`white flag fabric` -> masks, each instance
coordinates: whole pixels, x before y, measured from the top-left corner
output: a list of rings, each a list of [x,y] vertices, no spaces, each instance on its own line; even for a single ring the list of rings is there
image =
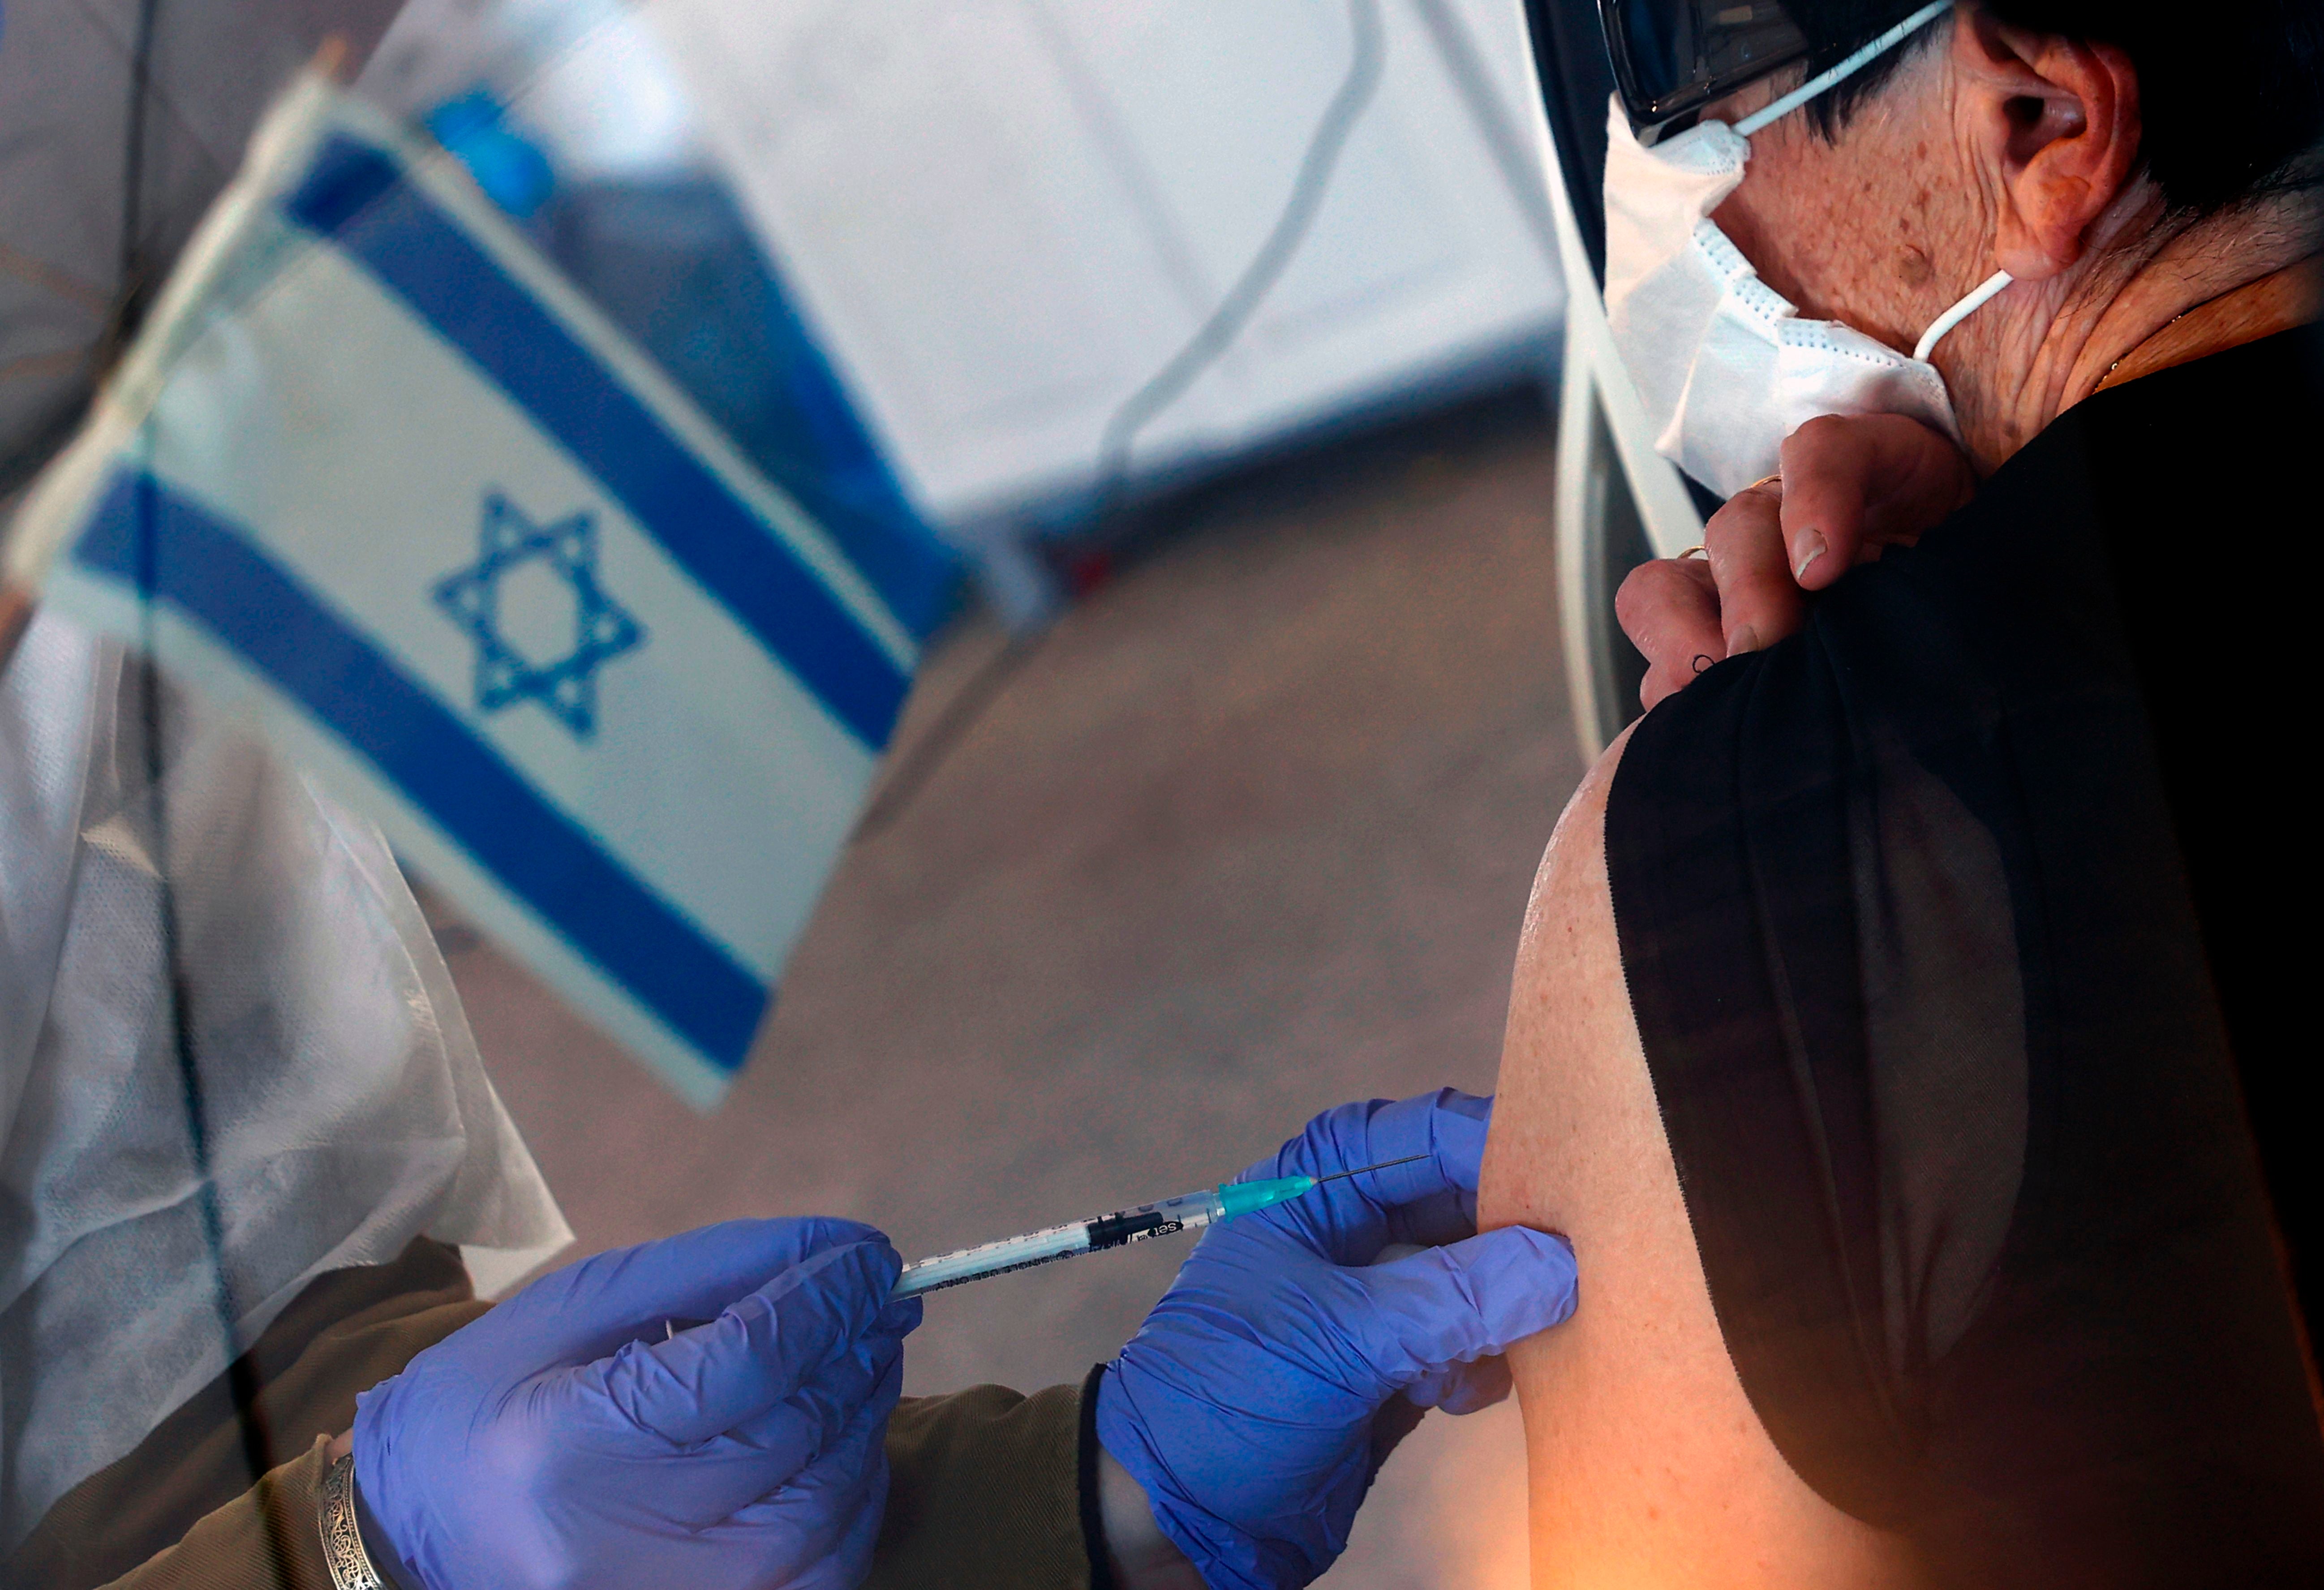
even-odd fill
[[[6,550],[11,578],[84,622],[150,649],[180,678],[249,712],[281,747],[381,824],[393,843],[575,1004],[706,1106],[740,1066],[871,781],[918,661],[912,639],[822,533],[503,221],[456,166],[316,79],[306,79],[262,125],[244,170],[202,228],[85,431],[27,495]]]

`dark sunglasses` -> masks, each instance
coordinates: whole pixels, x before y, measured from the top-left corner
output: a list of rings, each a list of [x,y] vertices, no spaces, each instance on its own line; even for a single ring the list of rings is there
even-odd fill
[[[1922,0],[1597,0],[1617,88],[1633,128],[1649,143],[1650,134],[1786,67],[1807,60],[1819,69],[1843,58],[1918,9]]]

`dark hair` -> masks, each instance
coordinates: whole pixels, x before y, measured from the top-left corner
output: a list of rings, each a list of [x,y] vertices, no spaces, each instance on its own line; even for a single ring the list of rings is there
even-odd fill
[[[2010,26],[2116,46],[2126,53],[2138,75],[2143,127],[2141,159],[2171,209],[2199,215],[2214,213],[2252,199],[2324,184],[2318,143],[2324,132],[2324,0],[1981,0],[1988,14]],[[1892,51],[1811,105],[1812,124],[1828,139],[1927,41],[1945,35],[1934,26],[1911,43]],[[1794,0],[1792,9],[1812,39],[1844,37],[1842,19],[1880,8],[1878,0]],[[1818,51],[1810,69],[1820,69],[1844,52],[1844,47]]]

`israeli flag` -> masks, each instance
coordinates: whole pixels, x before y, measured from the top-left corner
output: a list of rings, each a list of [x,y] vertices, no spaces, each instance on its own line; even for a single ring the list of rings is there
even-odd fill
[[[175,675],[248,711],[283,752],[367,814],[483,925],[698,1105],[715,1103],[742,1060],[875,771],[918,661],[910,636],[824,535],[504,223],[456,165],[312,78],[272,113],[87,429],[27,496],[7,549],[10,578],[87,623],[154,652]]]

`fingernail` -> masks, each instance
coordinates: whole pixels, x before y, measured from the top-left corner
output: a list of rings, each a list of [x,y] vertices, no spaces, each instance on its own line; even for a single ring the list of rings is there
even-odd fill
[[[1828,545],[1824,538],[1817,532],[1812,530],[1802,532],[1794,541],[1794,571],[1795,579],[1803,579],[1809,568],[1828,550]]]
[[[1728,639],[1728,653],[1730,657],[1755,651],[1760,648],[1760,642],[1754,626],[1747,624],[1737,628]]]

